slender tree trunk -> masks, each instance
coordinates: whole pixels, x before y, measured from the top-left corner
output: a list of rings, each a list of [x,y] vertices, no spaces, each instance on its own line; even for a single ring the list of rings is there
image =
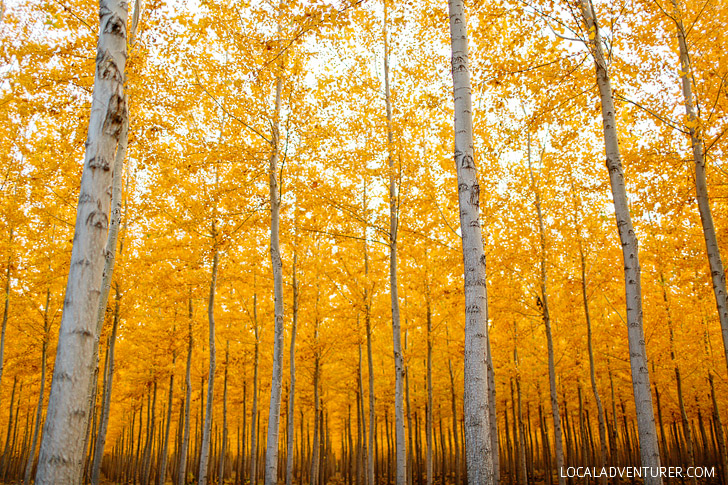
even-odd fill
[[[404,370],[405,382],[405,403],[406,409],[405,413],[408,431],[407,436],[408,440],[407,455],[406,481],[408,485],[413,485],[414,465],[414,453],[415,449],[413,445],[414,431],[412,424],[412,415],[410,403],[409,382],[408,368],[405,364]],[[408,334],[405,330],[404,343],[404,350],[407,351],[408,338]]]
[[[357,417],[359,442],[358,451],[360,466],[360,473],[357,474],[357,481],[361,480],[362,483],[366,485],[368,483],[367,446],[366,419],[364,407],[363,374],[361,344],[358,347],[359,352],[358,379],[359,382],[358,395],[359,400],[357,409],[358,415]]]
[[[151,414],[151,423],[149,428],[147,431],[148,448],[146,453],[143,484],[148,485],[151,481],[151,472],[154,467],[153,458],[155,432],[156,430],[156,408],[157,392],[158,388],[156,378],[153,384],[153,395],[152,404],[150,408]]]
[[[407,449],[405,433],[404,401],[403,390],[405,370],[401,342],[400,315],[397,282],[397,265],[398,199],[396,191],[395,164],[393,153],[393,136],[389,70],[389,48],[387,28],[388,18],[388,6],[385,0],[383,29],[384,39],[384,70],[387,135],[387,153],[388,163],[390,224],[389,233],[390,290],[392,317],[393,339],[393,348],[395,368],[395,407],[396,451],[396,485],[405,485],[407,481]]]
[[[48,316],[51,292],[49,287],[46,293],[46,300],[43,315],[44,326],[42,347],[41,366],[41,374],[39,396],[36,411],[35,423],[33,429],[33,435],[30,449],[25,469],[23,484],[28,485],[31,483],[31,478],[33,467],[35,460],[35,455],[42,418],[43,405],[46,375],[47,350],[49,337],[50,324],[49,315]]]
[[[366,470],[367,485],[375,485],[374,474],[375,428],[375,408],[374,375],[372,345],[371,318],[371,305],[369,288],[365,286],[364,292],[365,326],[366,330],[369,390],[368,392],[369,404],[369,440],[365,458]],[[365,281],[368,281],[369,269],[369,260],[368,249],[366,241],[366,234],[367,224],[365,221],[363,238],[364,262]],[[368,220],[367,187],[365,182],[363,194],[363,211],[366,222]],[[363,442],[366,443],[366,432],[362,429]],[[362,414],[362,426],[365,426],[366,421]]]
[[[257,430],[258,384],[259,358],[259,346],[260,342],[259,329],[257,318],[257,294],[254,293],[253,300],[253,308],[254,330],[255,341],[254,350],[254,371],[253,394],[253,398],[251,420],[251,438],[250,461],[250,484],[257,485],[258,481],[257,476],[258,465],[257,460]]]
[[[695,464],[693,438],[689,423],[685,409],[682,388],[682,381],[679,366],[677,362],[674,343],[674,331],[664,275],[660,270],[660,282],[662,289],[662,294],[666,312],[669,336],[670,348],[670,356],[673,366],[675,374],[679,408],[685,440],[685,447],[687,451],[687,465],[692,468]],[[696,478],[692,476],[689,481],[693,485],[697,484]]]
[[[455,386],[454,372],[452,362],[449,358],[448,361],[449,371],[451,390],[452,433],[455,452],[454,456],[455,482],[457,485],[461,485],[461,463],[458,427],[457,404],[457,396]]]
[[[150,404],[149,395],[148,394],[147,409],[147,415],[146,444],[142,460],[142,466],[140,472],[140,480],[143,485],[148,485],[149,481],[151,466],[155,426],[156,416],[155,412],[156,408],[157,386],[156,379],[153,384],[153,398]]]
[[[224,385],[223,392],[223,418],[221,442],[219,456],[219,473],[218,480],[220,484],[224,483],[226,446],[228,438],[227,415],[227,403],[228,381],[229,349],[229,340],[226,341],[225,358]]]
[[[599,466],[603,467],[607,465],[608,445],[606,426],[606,419],[603,405],[598,390],[596,382],[596,374],[593,347],[592,329],[587,290],[586,269],[586,257],[584,253],[581,231],[581,224],[579,218],[579,206],[573,180],[571,180],[571,189],[574,208],[574,224],[577,235],[580,262],[582,298],[587,326],[587,344],[589,356],[590,370],[590,378],[592,390],[597,407],[599,425],[600,447],[600,462]],[[603,475],[600,479],[600,485],[606,485],[607,481],[607,477]]]
[[[660,430],[661,442],[662,446],[661,453],[665,457],[664,464],[669,467],[670,458],[669,460],[670,455],[669,450],[667,443],[667,439],[663,421],[661,403],[660,398],[660,394],[656,382],[654,385],[656,402],[658,411],[658,422]],[[669,478],[667,478],[665,483],[669,483]],[[613,449],[612,454],[616,453]]]
[[[564,466],[563,438],[561,424],[561,419],[557,395],[553,341],[548,301],[546,258],[546,240],[540,196],[540,179],[538,185],[533,172],[531,157],[531,136],[528,132],[528,165],[531,182],[535,197],[535,204],[539,226],[540,248],[540,270],[541,276],[540,280],[541,298],[537,301],[537,305],[541,311],[546,333],[548,354],[548,366],[550,389],[550,398],[554,429],[554,447],[559,485],[563,485],[566,483],[564,475],[561,471]],[[543,150],[541,156],[541,164],[543,164]],[[539,175],[543,166],[539,167]]]
[[[579,241],[579,249],[581,268],[581,277],[582,293],[585,315],[587,326],[587,338],[590,367],[590,378],[592,390],[597,407],[599,426],[600,448],[600,466],[604,467],[607,463],[607,449],[606,422],[605,415],[601,399],[597,388],[596,379],[595,364],[593,348],[592,329],[588,302],[586,278],[586,260],[581,243],[581,238]],[[601,485],[606,485],[607,481],[606,476],[601,476],[600,481]]]
[[[313,440],[310,477],[310,485],[319,485],[320,463],[320,439],[321,433],[319,416],[321,407],[319,391],[320,371],[319,338],[318,316],[316,314],[314,322],[314,371],[313,375],[314,397],[314,427]],[[318,303],[318,294],[317,296],[317,305]]]
[[[174,368],[176,361],[177,355],[176,351],[173,351],[172,368],[170,375],[167,408],[167,415],[164,435],[164,439],[161,453],[161,457],[159,469],[158,482],[159,485],[164,485],[166,480],[168,456],[168,450],[170,430],[170,426],[172,419],[173,398],[174,378]]]
[[[499,485],[500,481],[500,458],[499,449],[500,449],[498,432],[496,406],[496,391],[494,369],[492,358],[492,353],[490,345],[490,339],[488,338],[486,343],[487,345],[487,360],[488,376],[489,398],[489,411],[490,409],[489,420],[490,434],[493,453],[492,455],[493,465],[493,485]]]
[[[22,396],[23,382],[21,380],[15,407],[13,420],[13,404],[11,399],[11,405],[10,418],[8,424],[8,433],[6,439],[5,453],[6,457],[5,461],[5,465],[3,469],[3,481],[7,482],[12,476],[11,472],[14,467],[13,460],[17,438],[18,428],[18,422],[20,409],[20,405],[22,401]]]
[[[99,7],[100,18],[94,86],[83,174],[81,184],[71,260],[48,408],[40,451],[36,481],[37,485],[57,483],[73,485],[79,482],[83,465],[88,417],[88,391],[92,383],[95,360],[94,350],[97,339],[96,320],[100,297],[104,265],[104,251],[109,225],[110,201],[106,191],[112,183],[112,165],[123,129],[127,122],[126,103],[123,83],[126,59],[126,43],[127,5],[124,1],[102,0]]]
[[[294,425],[295,409],[295,387],[296,383],[295,370],[295,346],[297,327],[299,290],[296,270],[297,260],[297,254],[294,249],[292,272],[293,308],[290,350],[289,358],[290,372],[290,385],[288,410],[287,437],[286,472],[286,485],[292,485],[293,478],[294,450],[294,439],[295,429]],[[352,436],[349,436],[350,441]]]
[[[271,222],[270,250],[274,284],[274,339],[273,360],[267,441],[265,480],[265,485],[273,485],[277,483],[279,425],[282,381],[282,371],[284,328],[284,300],[283,291],[282,260],[279,241],[280,207],[280,193],[277,180],[279,151],[279,121],[281,106],[283,61],[281,61],[280,70],[276,78],[275,103],[271,142],[272,151],[269,163],[269,178]],[[281,30],[279,23],[278,29],[279,35]]]
[[[486,264],[479,217],[479,187],[473,155],[473,138],[470,75],[469,71],[466,17],[462,0],[448,0],[452,51],[452,67],[454,102],[455,161],[457,172],[460,221],[464,267],[465,314],[464,375],[464,405],[466,462],[469,484],[478,485],[493,482],[494,458],[490,427],[489,389],[487,364],[488,360],[488,314],[486,284]]]
[[[119,313],[121,294],[118,282],[115,288],[115,302],[112,331],[109,341],[107,353],[107,366],[105,380],[105,385],[103,391],[101,415],[98,435],[95,447],[95,454],[93,462],[91,481],[93,485],[97,485],[100,479],[101,463],[102,462],[109,417],[111,397],[113,386],[113,377],[115,357],[115,344],[119,320]]]
[[[365,318],[367,341],[368,379],[369,383],[368,397],[369,401],[369,438],[366,460],[367,485],[375,485],[374,460],[376,411],[375,406],[374,373],[372,345],[371,318],[369,302],[367,300]],[[363,428],[364,441],[366,442],[366,432]],[[364,426],[364,419],[362,425]]]
[[[681,80],[684,103],[687,120],[686,126],[689,130],[695,166],[696,197],[698,205],[709,264],[714,294],[720,323],[724,349],[724,355],[728,365],[728,306],[725,275],[710,206],[706,172],[706,164],[701,121],[698,117],[694,104],[691,79],[692,73],[686,33],[682,20],[682,16],[676,0],[672,0],[674,13],[670,18],[675,22],[679,48],[679,76]]]
[[[190,421],[191,399],[191,365],[193,342],[192,324],[193,320],[193,314],[192,299],[190,294],[189,300],[188,313],[188,347],[185,377],[185,393],[184,416],[184,421],[178,468],[177,473],[177,485],[186,485],[187,481],[187,461],[190,437]]]
[[[426,294],[427,298],[426,302],[427,344],[426,380],[427,394],[426,433],[427,448],[426,457],[426,485],[433,485],[434,480],[433,471],[433,400],[432,377],[432,315],[429,292],[429,287]]]
[[[6,332],[9,313],[9,306],[11,282],[12,258],[12,246],[14,235],[14,229],[12,226],[9,233],[8,248],[9,252],[7,260],[6,279],[4,291],[5,294],[2,324],[0,332],[0,390],[1,386],[4,366],[4,352]]]
[[[206,485],[208,478],[208,470],[210,446],[210,440],[212,429],[212,414],[214,395],[214,376],[216,364],[215,335],[214,304],[218,266],[219,255],[215,240],[217,234],[215,224],[213,220],[212,227],[212,233],[214,248],[208,307],[209,339],[209,362],[207,395],[204,424],[200,455],[198,482],[201,485]]]
[[[522,409],[522,398],[520,382],[520,375],[518,353],[518,333],[516,321],[514,319],[514,363],[516,371],[517,411],[517,437],[519,445],[518,451],[518,484],[525,484],[529,477],[527,463],[534,459],[528,460],[526,451],[527,447],[527,439],[525,435],[525,428]]]
[[[622,247],[624,267],[629,346],[633,388],[637,419],[641,459],[641,465],[659,471],[660,459],[652,400],[643,326],[640,267],[638,253],[638,243],[630,216],[618,140],[615,111],[606,57],[603,52],[602,41],[591,0],[581,0],[582,16],[591,40],[590,45],[595,62],[597,82],[599,88],[604,129],[605,149],[618,229]],[[662,483],[660,476],[654,477],[649,472],[644,485],[658,485]]]
[[[97,384],[100,365],[99,340],[103,329],[115,264],[117,242],[122,216],[121,212],[122,206],[122,178],[123,164],[126,154],[128,142],[128,120],[122,126],[114,161],[112,183],[111,214],[105,252],[105,258],[96,321],[96,334],[93,353],[96,359],[94,371],[88,392],[88,403],[89,413],[93,416],[95,429],[96,421],[96,403],[98,388]],[[98,445],[102,443],[98,440],[100,435],[96,434],[97,438],[93,445],[90,455],[95,460],[98,453]],[[85,434],[84,453],[88,446],[88,442],[94,435],[94,431]],[[107,374],[104,378],[104,389],[105,391]],[[92,463],[91,475],[96,465]],[[102,415],[104,398],[102,395]],[[89,458],[83,456],[87,463]],[[101,449],[101,457],[103,457],[103,449]],[[124,115],[128,118],[128,112]],[[107,359],[109,354],[107,349]],[[100,469],[100,460],[98,465]]]
[[[18,377],[14,376],[13,384],[9,409],[9,415],[5,443],[2,456],[0,460],[0,473],[2,473],[3,477],[6,477],[10,459],[10,445],[13,427],[13,418],[15,406],[15,400]]]
[[[723,472],[724,482],[725,483],[728,476],[728,452],[726,449],[726,445],[724,431],[719,410],[717,403],[713,378],[713,374],[709,373],[708,377],[710,386],[713,411],[713,420],[715,424],[718,449],[720,460],[720,466]]]

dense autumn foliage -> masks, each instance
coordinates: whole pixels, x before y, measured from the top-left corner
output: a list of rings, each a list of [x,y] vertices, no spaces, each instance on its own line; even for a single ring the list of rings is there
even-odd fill
[[[102,474],[113,483],[178,481],[187,391],[191,392],[187,479],[197,480],[209,376],[208,308],[213,257],[218,258],[214,306],[216,354],[209,480],[214,483],[247,483],[253,456],[262,482],[274,344],[273,270],[270,255],[269,158],[277,150],[285,327],[278,474],[286,479],[288,416],[294,414],[293,481],[300,484],[316,475],[320,483],[367,483],[369,432],[373,429],[375,483],[390,483],[395,477],[395,373],[389,279],[390,217],[389,180],[395,181],[399,306],[405,370],[405,418],[410,481],[426,483],[426,462],[432,462],[436,483],[465,481],[463,441],[463,271],[453,147],[453,109],[447,3],[431,1],[235,1],[137,2],[139,21],[125,62],[130,136],[122,178],[122,217],[109,303],[99,345],[98,393],[89,431],[88,456],[92,457],[101,419],[111,340],[115,340],[113,380]],[[623,264],[604,154],[600,104],[588,42],[595,34],[583,27],[577,2],[534,0],[486,0],[468,3],[475,148],[479,173],[501,482],[557,482],[543,306],[547,294],[566,465],[601,466],[597,403],[591,381],[585,303],[590,315],[595,383],[605,413],[608,465],[640,464],[627,339]],[[645,337],[662,465],[716,467],[715,484],[726,480],[727,366],[696,198],[690,130],[698,130],[704,144],[710,203],[721,254],[728,254],[728,8],[724,1],[598,0],[594,6],[608,55],[630,211],[640,249]],[[0,8],[0,249],[4,346],[0,386],[0,482],[21,481],[39,446],[31,447],[50,389],[69,264],[94,77],[98,5],[86,0],[5,0]],[[680,65],[676,18],[683,23],[690,54],[689,73]],[[685,116],[681,77],[690,77],[698,119]],[[296,318],[294,410],[289,407],[292,319]],[[385,39],[387,43],[390,119],[385,106]],[[426,421],[430,372],[432,420]],[[427,457],[427,428],[432,428],[432,457]],[[370,391],[374,391],[374,426],[370,428]],[[185,379],[188,350],[191,354],[189,388]],[[86,460],[84,480],[91,480],[91,458]],[[370,329],[371,372],[366,328]]]

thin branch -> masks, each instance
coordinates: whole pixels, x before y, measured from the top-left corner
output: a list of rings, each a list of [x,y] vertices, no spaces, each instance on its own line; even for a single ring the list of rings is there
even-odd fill
[[[728,127],[726,127],[716,136],[710,144],[706,145],[706,146],[703,151],[706,155],[708,152],[721,137],[728,131]]]
[[[317,230],[312,228],[301,227],[300,229],[304,231],[310,232],[327,235],[334,237],[340,237],[369,242],[376,243],[380,244],[384,246],[389,246],[389,242],[384,242],[377,240],[350,235],[338,233],[334,233],[326,231]]]
[[[600,286],[599,289],[606,302],[607,302],[614,312],[619,317],[623,324],[627,325],[627,323],[622,316],[619,311],[618,311],[607,297],[603,290],[602,290]]]
[[[87,27],[92,33],[96,31],[90,25],[84,20],[73,12],[70,8],[65,5],[58,0],[53,0],[55,3],[59,5],[76,19]]]
[[[458,238],[462,238],[462,236],[457,233],[452,227],[449,223],[436,200],[433,196],[431,199],[437,208],[442,218],[444,223],[449,230]]]
[[[226,114],[250,130],[264,140],[267,144],[272,144],[273,142],[255,128],[244,121],[232,113],[223,106],[206,88],[200,81],[196,73],[195,72],[196,83],[195,85],[202,89],[213,102]]]
[[[678,131],[684,134],[689,134],[689,132],[685,130],[680,128],[673,122],[659,115],[653,111],[646,107],[645,107],[638,103],[628,99],[621,95],[622,94],[615,93],[614,96],[617,99],[629,103],[646,112],[655,118],[661,121],[673,129]]]
[[[566,40],[576,42],[580,42],[585,44],[586,46],[586,42],[583,39],[577,38],[568,37],[561,34],[556,31],[553,26],[549,23],[547,19],[544,18],[545,23],[546,23],[556,37]]]

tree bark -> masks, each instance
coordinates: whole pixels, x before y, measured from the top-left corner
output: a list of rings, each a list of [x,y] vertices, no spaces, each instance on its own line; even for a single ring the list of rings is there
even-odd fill
[[[496,391],[494,369],[492,358],[492,353],[490,345],[490,337],[487,340],[487,360],[488,376],[489,398],[489,422],[491,441],[493,453],[492,455],[493,463],[493,485],[499,485],[500,481],[500,449],[497,422],[496,402]]]
[[[214,249],[209,296],[208,311],[209,335],[209,363],[206,408],[200,455],[198,482],[201,485],[206,485],[208,478],[208,471],[210,444],[210,439],[212,428],[212,412],[214,396],[214,376],[216,364],[215,333],[214,306],[219,255],[217,246],[215,240],[217,234],[215,224],[213,220],[212,227],[212,234]]]
[[[364,408],[363,373],[362,364],[362,351],[360,343],[358,346],[358,381],[357,404],[357,462],[356,485],[367,484],[367,476],[368,470],[366,454],[367,453],[366,434],[366,422]]]
[[[182,442],[180,449],[179,463],[177,473],[177,485],[186,485],[187,481],[187,459],[189,447],[190,431],[191,386],[191,365],[193,341],[192,327],[193,315],[192,299],[190,294],[189,301],[188,312],[188,349],[185,376],[185,393],[184,420]]]
[[[409,377],[407,365],[405,365],[404,368],[405,384],[404,388],[405,392],[405,408],[406,424],[408,432],[407,435],[408,441],[407,454],[406,483],[409,485],[413,485],[413,479],[415,458],[414,453],[415,449],[413,445],[414,431],[412,424],[412,414],[410,402],[409,381]],[[404,341],[404,350],[407,351],[408,337],[408,332],[405,330]]]
[[[293,475],[294,442],[295,426],[294,428],[295,406],[295,386],[296,382],[295,369],[295,346],[297,327],[299,290],[296,270],[297,260],[297,254],[294,249],[292,272],[293,308],[290,350],[289,358],[290,362],[290,384],[288,414],[288,422],[286,466],[286,485],[292,485]],[[350,441],[352,436],[349,436]]]
[[[637,419],[641,459],[641,465],[659,471],[660,457],[653,409],[643,323],[640,268],[638,253],[638,242],[635,234],[630,215],[618,140],[615,111],[606,57],[603,52],[602,41],[591,0],[580,0],[583,19],[590,38],[589,44],[594,58],[597,82],[599,89],[603,122],[606,158],[614,204],[618,230],[622,247],[624,267],[629,346],[633,388]],[[654,478],[649,472],[644,484],[649,485],[658,485],[662,483],[660,476]]]
[[[426,440],[427,444],[426,459],[426,485],[433,485],[434,478],[433,473],[433,399],[432,376],[432,315],[429,291],[429,286],[426,291],[426,305],[427,341],[426,372],[427,398],[426,421]]]
[[[710,269],[712,283],[722,334],[725,358],[728,366],[728,306],[725,275],[710,206],[706,172],[706,164],[701,121],[698,117],[694,103],[692,90],[690,57],[685,30],[676,0],[672,0],[674,13],[671,17],[676,26],[679,49],[679,76],[681,80],[685,111],[687,118],[687,127],[689,131],[695,166],[695,175],[696,195]]]
[[[451,390],[451,402],[452,424],[452,436],[455,452],[454,457],[455,479],[455,483],[459,485],[461,484],[461,464],[460,451],[458,427],[457,403],[453,365],[451,360],[448,358],[448,362]]]
[[[712,406],[713,416],[713,420],[715,424],[719,458],[720,465],[723,472],[724,477],[728,477],[728,452],[726,449],[726,445],[724,432],[720,414],[716,398],[714,382],[712,373],[709,373],[708,377],[710,386]]]
[[[253,308],[254,330],[255,341],[254,350],[254,370],[253,397],[251,421],[250,478],[250,483],[256,485],[258,484],[257,476],[258,467],[257,458],[257,434],[258,430],[257,426],[258,402],[258,383],[259,361],[259,346],[260,342],[259,329],[257,318],[257,294],[253,294]]]
[[[89,412],[94,418],[94,426],[96,418],[95,412],[98,388],[97,384],[100,365],[99,340],[103,329],[113,274],[115,266],[117,241],[122,217],[121,211],[122,205],[122,180],[123,164],[126,154],[128,143],[128,110],[125,114],[125,122],[123,123],[114,159],[112,182],[111,213],[104,257],[105,258],[96,321],[96,335],[93,354],[96,358],[94,372],[88,392],[88,402]],[[99,440],[100,435],[96,434],[97,438],[90,453],[93,458],[91,475],[92,483],[98,483],[98,478],[93,482],[93,472],[96,465],[96,460],[98,453],[98,446],[102,444],[101,457],[103,457],[103,442]],[[85,434],[84,453],[88,446],[88,442],[94,435],[93,431]],[[104,392],[106,385],[106,374],[104,380]],[[100,457],[97,465],[100,469]],[[103,396],[102,398],[102,415],[103,413]],[[84,456],[85,461],[89,459]],[[102,439],[105,440],[105,433]]]
[[[33,429],[33,435],[24,474],[23,485],[29,485],[31,482],[32,471],[35,460],[35,455],[42,418],[43,404],[46,375],[47,350],[49,337],[50,324],[49,315],[48,316],[51,292],[49,287],[46,293],[46,300],[43,315],[44,326],[42,347],[41,366],[41,374],[39,396],[36,411],[35,423]]]
[[[273,361],[267,440],[265,481],[265,485],[273,485],[277,483],[278,447],[280,410],[282,383],[282,370],[284,327],[284,302],[282,272],[282,260],[279,241],[280,207],[280,193],[277,179],[280,144],[279,122],[281,107],[282,83],[282,71],[276,77],[274,119],[273,117],[271,144],[272,151],[269,162],[269,181],[271,220],[270,250],[274,284],[274,338]],[[283,71],[283,61],[279,67]],[[281,30],[280,23],[278,29],[279,35]]]
[[[78,483],[83,462],[84,445],[88,419],[88,390],[91,386],[96,357],[93,351],[97,340],[96,321],[104,264],[104,248],[107,238],[110,202],[107,191],[112,182],[111,163],[115,156],[123,127],[127,122],[126,101],[123,83],[126,59],[126,43],[127,5],[124,1],[101,0],[99,11],[100,18],[94,86],[85,157],[73,242],[73,248],[59,336],[59,341],[36,479],[38,485],[61,483],[72,485]]]
[[[561,424],[561,419],[557,394],[553,342],[548,301],[546,257],[546,240],[540,196],[540,179],[538,186],[534,175],[531,160],[531,139],[529,131],[527,152],[529,173],[535,197],[535,204],[539,227],[540,249],[540,281],[541,299],[536,302],[541,312],[547,338],[548,360],[548,368],[550,388],[550,398],[554,430],[554,447],[559,485],[566,485],[565,476],[561,471],[564,466],[563,438]],[[543,165],[543,150],[540,157]],[[542,164],[538,172],[543,168]]]
[[[462,0],[449,0],[454,106],[454,121],[455,143],[454,158],[457,172],[459,207],[464,269],[465,314],[464,375],[464,414],[466,461],[469,484],[478,485],[493,482],[494,452],[491,439],[488,373],[487,365],[488,359],[488,315],[486,281],[486,264],[479,217],[479,187],[473,155],[473,137],[470,77],[468,63],[468,51],[466,17]]]
[[[518,443],[517,464],[517,481],[519,485],[527,483],[529,478],[527,462],[532,462],[533,458],[530,461],[527,456],[527,445],[528,445],[523,417],[522,406],[522,396],[520,382],[520,374],[518,352],[518,330],[517,323],[514,319],[514,347],[513,356],[516,373],[515,379],[516,383],[517,400],[516,405],[517,409],[517,416],[514,420],[516,425],[516,438]],[[514,408],[514,414],[516,411]]]
[[[367,347],[368,375],[369,389],[368,393],[369,407],[369,440],[365,458],[363,458],[366,462],[366,485],[375,485],[374,477],[375,445],[375,415],[374,372],[372,346],[371,311],[371,297],[368,286],[369,268],[369,259],[368,248],[366,238],[366,231],[368,218],[367,187],[365,182],[363,194],[363,210],[365,221],[363,240],[364,262],[365,281],[364,296],[365,323]],[[363,429],[363,439],[365,445],[366,443],[366,433]],[[365,426],[366,421],[362,414],[362,426]],[[364,412],[362,404],[362,413]]]
[[[407,444],[406,444],[403,388],[405,372],[401,341],[400,316],[397,282],[397,264],[398,200],[396,192],[395,165],[393,154],[393,136],[389,70],[389,48],[387,28],[388,18],[388,6],[385,0],[384,9],[383,35],[384,39],[384,71],[387,141],[390,222],[389,233],[390,290],[393,334],[393,349],[395,368],[395,415],[396,485],[405,485],[407,481]]]
[[[173,399],[174,377],[174,368],[176,361],[177,355],[176,350],[173,351],[172,368],[169,385],[167,408],[167,413],[164,436],[163,445],[161,451],[161,457],[158,475],[158,485],[164,485],[166,480],[167,470],[170,428],[172,417]]]
[[[227,415],[227,403],[228,381],[229,351],[229,340],[226,341],[225,358],[224,385],[223,390],[223,420],[221,441],[219,457],[219,466],[218,481],[220,484],[224,483],[225,467],[225,461],[226,447],[228,438]]]
[[[320,377],[320,361],[319,344],[318,313],[314,318],[314,372],[313,376],[314,396],[314,425],[313,442],[311,458],[310,476],[309,479],[310,485],[319,485],[320,463],[320,439],[321,433],[319,416],[321,407],[320,404],[319,385]],[[318,294],[317,296],[317,305],[318,303]]]
[[[4,291],[5,294],[2,324],[0,332],[0,385],[1,385],[4,367],[4,353],[6,332],[9,313],[9,306],[11,282],[12,247],[14,232],[14,228],[10,227],[8,246],[9,253],[7,260],[6,279]]]
[[[108,359],[105,380],[105,385],[103,391],[101,416],[93,463],[91,481],[92,485],[98,485],[100,478],[101,464],[102,462],[109,417],[111,397],[113,386],[113,379],[115,352],[115,345],[119,319],[119,313],[121,294],[118,282],[115,289],[115,302],[112,332],[109,341],[107,353]]]
[[[601,398],[599,394],[596,382],[596,376],[592,334],[592,329],[587,290],[586,269],[586,258],[583,247],[581,228],[581,224],[579,220],[579,206],[573,180],[571,182],[571,188],[574,207],[574,224],[577,235],[580,263],[582,298],[587,326],[587,344],[589,357],[591,386],[597,407],[600,443],[600,461],[599,466],[604,467],[607,463],[608,448],[607,443],[606,421],[605,414]],[[600,485],[607,485],[607,477],[603,475],[600,479]]]

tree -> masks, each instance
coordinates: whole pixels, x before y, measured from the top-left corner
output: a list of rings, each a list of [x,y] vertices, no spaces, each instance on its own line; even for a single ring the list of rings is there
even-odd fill
[[[96,357],[92,354],[97,337],[95,325],[104,260],[104,247],[109,221],[109,198],[106,192],[113,176],[111,164],[115,157],[121,132],[126,122],[126,99],[123,85],[126,57],[127,3],[103,0],[99,9],[100,22],[94,88],[85,159],[75,227],[74,241],[56,359],[45,427],[40,452],[36,483],[78,483],[83,459],[84,434],[89,417],[84,408]]]
[[[492,449],[490,433],[490,414],[487,364],[488,346],[488,311],[486,287],[486,264],[479,219],[480,189],[473,154],[472,109],[470,79],[468,62],[467,24],[462,0],[449,0],[453,87],[455,107],[455,144],[454,159],[456,163],[464,271],[465,305],[464,404],[465,450],[469,484],[484,484],[493,482],[493,455],[498,451]]]
[[[608,70],[607,59],[603,51],[601,36],[591,0],[580,0],[582,18],[589,37],[588,45],[594,60],[597,81],[601,103],[607,168],[609,173],[618,231],[622,245],[629,343],[633,390],[637,416],[641,461],[643,467],[648,467],[652,470],[660,470],[660,455],[657,440],[643,325],[641,281],[637,239],[630,216],[619,147],[613,94]],[[649,485],[661,484],[662,480],[660,474],[655,478],[652,472],[644,481]]]

